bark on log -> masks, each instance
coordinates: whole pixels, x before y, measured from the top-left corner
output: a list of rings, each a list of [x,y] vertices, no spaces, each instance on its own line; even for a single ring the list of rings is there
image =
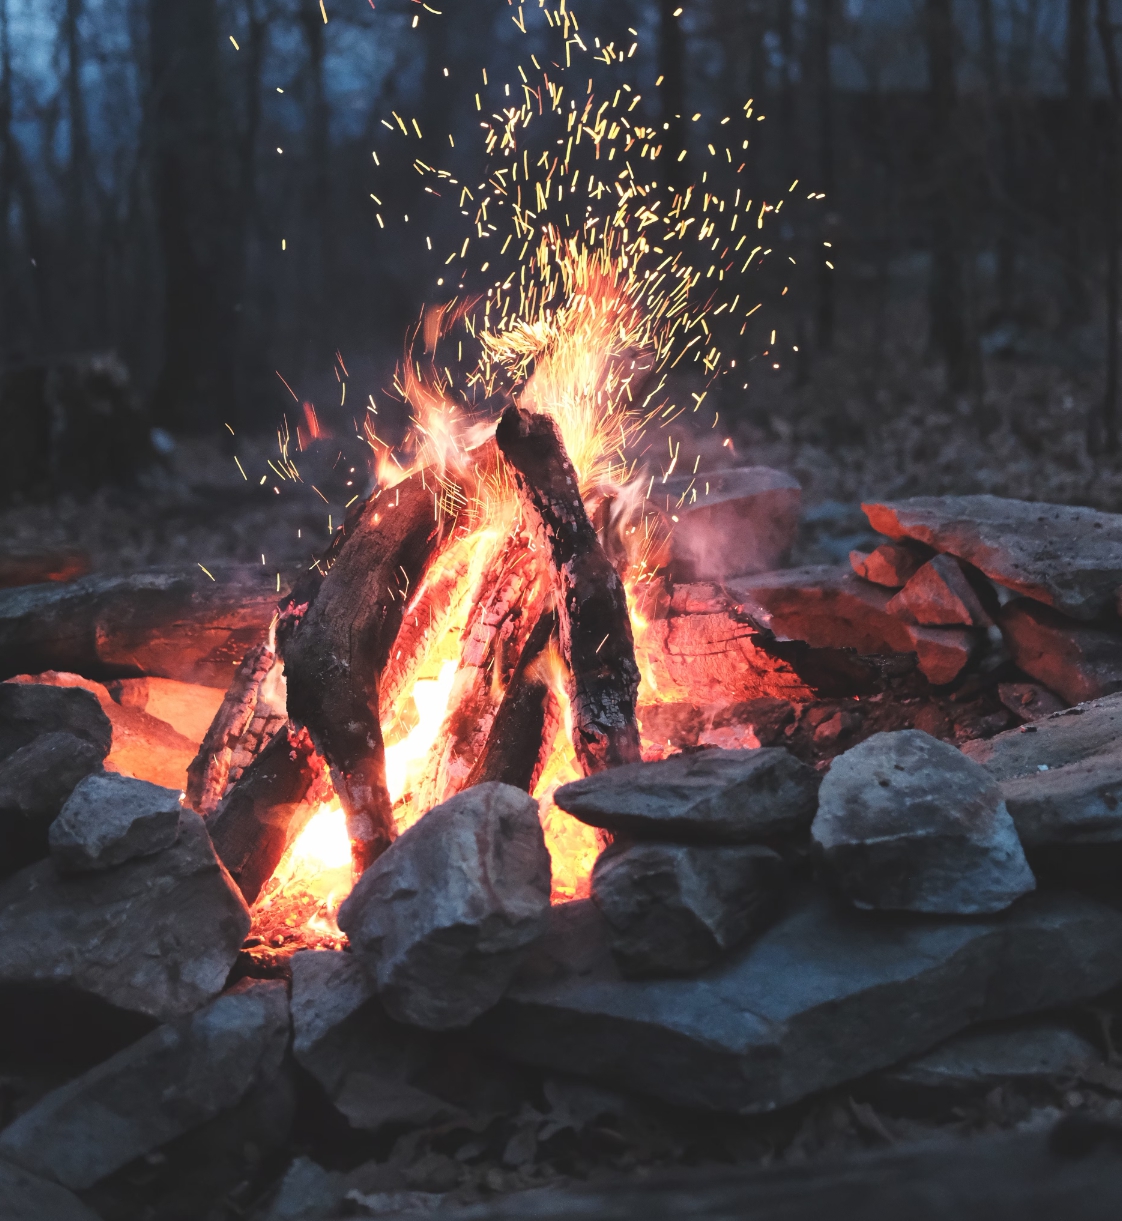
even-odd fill
[[[514,469],[519,492],[532,518],[540,524],[540,535],[551,565],[559,620],[562,652],[569,666],[574,746],[579,764],[587,774],[641,759],[635,713],[639,676],[627,602],[622,582],[600,543],[582,502],[575,471],[565,452],[559,433],[551,417],[511,407],[502,415],[495,435],[499,448]]]
[[[93,576],[63,584],[47,584],[0,590],[0,680],[23,673],[51,670],[73,672],[95,680],[150,675],[227,689],[244,654],[264,638],[276,609],[277,591],[259,567],[246,565],[214,568],[214,580],[198,569],[156,569],[123,576]]]
[[[551,752],[561,717],[560,703],[544,669],[545,656],[558,628],[556,611],[550,610],[540,616],[523,649],[521,658],[493,720],[485,745],[474,766],[464,788],[491,781],[508,784],[532,793]]]
[[[280,861],[285,851],[307,823],[319,804],[330,798],[330,787],[326,781],[324,764],[306,731],[287,725],[252,762],[219,808],[205,821],[217,854],[239,887],[248,904],[253,904]]]
[[[392,804],[386,786],[384,745],[379,718],[379,681],[396,637],[411,589],[415,589],[455,522],[452,517],[437,510],[434,480],[420,472],[369,500],[346,532],[347,538],[334,550],[334,561],[308,604],[291,605],[281,644],[287,682],[289,715],[306,729],[331,768],[336,789],[346,811],[356,870],[360,874],[393,840]]]

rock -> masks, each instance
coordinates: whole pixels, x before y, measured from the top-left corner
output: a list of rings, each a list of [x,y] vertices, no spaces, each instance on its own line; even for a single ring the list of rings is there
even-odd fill
[[[111,680],[105,684],[110,695],[118,705],[148,714],[168,724],[197,748],[202,742],[223,700],[224,691],[217,688],[165,678],[147,677],[143,678]]]
[[[0,1158],[0,1216],[6,1221],[99,1221],[99,1217],[76,1197],[59,1185],[37,1176]]]
[[[76,785],[100,767],[103,757],[102,750],[87,740],[66,732],[45,733],[0,761],[0,877],[5,876],[47,855],[49,829]]]
[[[546,849],[536,802],[522,791],[500,783],[485,783],[466,790],[433,809],[401,835],[363,875],[340,909],[337,919],[367,971],[374,976],[386,1011],[397,1020],[432,1029],[465,1026],[499,999],[528,945],[543,933],[550,895],[550,859]]]
[[[654,487],[647,502],[660,512],[669,531],[669,564],[676,581],[720,580],[731,575],[765,571],[783,566],[797,534],[802,493],[798,481],[786,473],[764,467],[749,467],[676,477]]]
[[[410,1077],[428,1061],[433,1035],[391,1021],[377,997],[374,985],[353,954],[334,951],[302,951],[291,957],[292,989],[293,1051],[296,1059],[319,1083],[353,1128],[375,1131],[387,1125],[418,1125],[450,1119],[457,1111],[442,1100],[410,1083]]]
[[[728,750],[711,747],[675,755],[655,762],[625,765],[560,786],[553,796],[557,806],[584,822],[615,832],[646,839],[735,844],[755,843],[794,835],[807,829],[815,813],[819,776],[783,748]]]
[[[788,866],[776,852],[758,845],[696,845],[642,843],[608,848],[598,859],[592,874],[592,898],[608,922],[610,945],[622,975],[628,978],[696,973],[716,963],[726,952],[766,926],[777,912],[789,875]]]
[[[1092,1043],[1055,1019],[1045,1018],[1008,1025],[967,1030],[924,1054],[878,1075],[878,1084],[896,1093],[908,1093],[913,1101],[931,1095],[950,1097],[983,1094],[1002,1084],[1033,1085],[1073,1076],[1084,1066],[1102,1063],[1102,1055]]]
[[[887,605],[888,612],[927,626],[989,627],[992,620],[958,562],[951,556],[939,555],[921,566],[898,594],[891,598]]]
[[[54,581],[65,582],[87,574],[91,571],[91,561],[86,553],[75,550],[50,552],[21,549],[17,550],[5,548],[0,553],[0,588],[10,588]]]
[[[990,495],[921,498],[863,505],[872,527],[893,539],[912,538],[968,561],[997,583],[1080,620],[1091,620],[1114,606],[1116,592],[1122,584],[1122,516],[1082,508],[1002,498]]]
[[[1049,770],[1082,760],[1112,748],[1122,749],[1122,694],[1115,694],[1051,714],[1029,725],[1008,730],[988,739],[967,742],[962,747],[962,752],[980,764],[998,781],[1035,773],[1042,765]]]
[[[245,981],[194,1015],[160,1027],[116,1055],[44,1097],[0,1133],[0,1154],[72,1189],[87,1188],[138,1157],[145,1155],[238,1103],[252,1089],[279,1071],[289,1035],[288,1005],[283,981]]]
[[[92,694],[77,690],[65,690],[44,686],[0,683],[0,760],[46,733],[66,732],[91,743],[104,758],[112,745],[112,729],[109,721]]]
[[[1091,845],[1122,844],[1122,748],[1117,748],[1056,768],[1038,767],[1024,775],[1003,780],[1000,789],[1025,848],[1080,844]]]
[[[330,1172],[307,1157],[298,1157],[290,1164],[262,1221],[324,1221],[342,1199],[345,1190],[343,1176],[338,1172]]]
[[[61,878],[50,861],[39,861],[0,883],[0,984],[30,987],[48,986],[95,996],[127,1010],[168,1021],[198,1008],[220,993],[250,925],[250,915],[241,896],[216,857],[203,822],[193,811],[180,812],[179,836],[173,847],[102,872]]]
[[[103,870],[135,858],[150,855],[172,846],[178,837],[181,808],[178,792],[139,780],[113,775],[91,775],[78,784],[50,828],[49,841],[52,860],[61,874]]]
[[[1027,599],[1016,599],[1005,606],[1000,613],[998,623],[1014,663],[1024,672],[1057,693],[1069,704],[1076,704],[1122,690],[1122,637],[1099,628],[1087,627]]]
[[[756,619],[780,638],[803,641],[817,649],[854,649],[860,654],[915,653],[921,671],[931,684],[942,685],[955,680],[980,643],[980,634],[972,629],[929,627],[905,622],[887,610],[891,596],[885,590],[860,579],[846,567],[827,565],[791,569],[731,580],[727,587],[740,612]]]
[[[1004,706],[1023,721],[1035,721],[1063,709],[1066,705],[1060,698],[1046,688],[1037,683],[998,683],[998,696]]]
[[[997,913],[1036,885],[997,782],[980,766],[953,747],[916,729],[874,735],[835,759],[821,785],[818,811],[811,830],[813,846],[822,864],[845,895],[858,907],[946,914]]]
[[[974,1023],[1036,1012],[1100,995],[1122,979],[1122,913],[1094,900],[1059,891],[1032,894],[998,917],[944,920],[864,913],[836,903],[818,889],[807,889],[772,928],[697,979],[624,981],[611,955],[605,921],[589,900],[553,907],[549,933],[533,950],[498,1007],[478,1021],[474,1030],[489,1044],[514,1060],[610,1082],[683,1106],[747,1114],[769,1111],[921,1053]]]
[[[878,585],[892,589],[902,588],[932,555],[931,549],[910,542],[882,544],[869,553],[851,551],[849,558],[852,569],[859,576]]]

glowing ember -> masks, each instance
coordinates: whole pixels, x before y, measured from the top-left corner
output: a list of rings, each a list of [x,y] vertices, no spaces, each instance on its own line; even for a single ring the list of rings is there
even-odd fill
[[[444,661],[437,679],[417,679],[411,693],[418,717],[416,725],[398,742],[385,748],[387,787],[395,804],[412,788],[419,778],[418,773],[438,735],[446,712],[457,669],[456,660]]]

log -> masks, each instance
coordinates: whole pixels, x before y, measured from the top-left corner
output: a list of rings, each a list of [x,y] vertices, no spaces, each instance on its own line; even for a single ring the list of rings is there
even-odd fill
[[[565,452],[558,429],[549,415],[531,413],[513,406],[502,415],[495,434],[499,449],[513,468],[520,496],[531,520],[537,522],[540,541],[548,557],[555,590],[562,653],[569,668],[569,689],[573,720],[573,742],[577,759],[586,774],[641,759],[635,712],[639,676],[628,607],[622,581],[602,547],[582,502],[576,474]]]
[[[206,822],[216,852],[238,886],[248,904],[253,904],[287,849],[322,802],[330,799],[331,789],[326,777],[324,761],[316,752],[308,732],[288,724],[247,767],[240,780]]]
[[[455,526],[455,517],[438,508],[431,474],[421,471],[370,499],[344,529],[345,538],[332,549],[334,562],[307,600],[283,607],[279,642],[287,679],[289,716],[308,730],[317,748],[330,765],[335,786],[346,812],[356,872],[361,873],[389,846],[394,836],[392,805],[386,785],[384,745],[379,717],[379,683],[405,612],[409,591],[418,587],[429,565]]]
[[[0,590],[0,680],[24,673],[52,670],[76,673],[95,680],[151,675],[226,689],[246,652],[264,638],[276,610],[277,593],[273,578],[251,564],[213,567],[214,580],[197,567],[156,569],[120,576],[92,576],[68,583],[51,583]]]
[[[556,637],[558,624],[556,612],[550,609],[540,616],[523,649],[521,658],[494,717],[485,745],[468,778],[464,788],[491,781],[505,783],[532,793],[551,752],[561,717],[561,707],[544,666],[547,650]]]

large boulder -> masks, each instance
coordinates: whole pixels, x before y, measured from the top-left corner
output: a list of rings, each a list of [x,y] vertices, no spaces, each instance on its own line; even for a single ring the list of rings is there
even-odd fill
[[[69,733],[90,743],[100,752],[102,759],[110,751],[113,727],[93,694],[80,690],[30,684],[0,683],[0,758],[6,757],[43,734],[59,732]]]
[[[0,1133],[0,1155],[73,1189],[88,1188],[116,1170],[234,1106],[253,1088],[278,1073],[289,1036],[288,1002],[283,981],[246,981],[192,1016],[159,1027],[113,1057],[45,1096]]]
[[[556,789],[555,804],[585,823],[638,838],[700,843],[747,844],[786,838],[807,830],[814,815],[819,779],[816,772],[782,748],[727,750],[711,747],[674,755],[659,761],[626,765],[579,779]]]
[[[590,900],[552,908],[550,930],[529,956],[501,1003],[476,1023],[476,1033],[505,1056],[541,1067],[602,1079],[679,1105],[747,1114],[769,1111],[919,1054],[975,1023],[1037,1012],[1095,997],[1122,981],[1122,913],[1085,897],[1058,892],[1032,894],[997,917],[942,920],[861,912],[808,889],[770,929],[697,979],[625,980],[611,955],[607,924]]]
[[[367,971],[376,979],[380,998],[391,1017],[422,1027],[437,1029],[465,1026],[499,999],[528,946],[542,934],[549,906],[551,873],[536,802],[522,790],[491,782],[472,787],[433,809],[399,837],[365,873],[339,911],[338,921]]]
[[[6,1221],[101,1221],[96,1214],[66,1189],[55,1183],[32,1174],[0,1157],[0,1216]]]
[[[61,873],[80,873],[107,869],[137,857],[147,856],[171,847],[178,836],[181,807],[178,792],[144,781],[111,774],[90,775],[77,785],[48,832],[52,860]]]
[[[698,845],[649,842],[609,847],[598,859],[592,875],[591,894],[610,927],[610,945],[622,975],[629,977],[693,974],[712,965],[731,949],[768,924],[778,910],[790,874],[781,855],[761,845]]]
[[[818,812],[812,827],[812,841],[820,862],[844,894],[858,907],[946,914],[974,914],[1000,911],[1036,885],[997,782],[982,768],[953,747],[917,729],[874,735],[834,760],[820,788]]]
[[[1014,663],[1023,671],[1060,695],[1069,704],[1093,700],[1122,689],[1122,635],[1076,622],[1046,607],[1026,599],[1015,599],[1003,608],[998,618],[998,623]]]
[[[39,861],[0,883],[0,984],[70,990],[100,998],[124,1009],[167,1021],[198,1009],[220,993],[250,925],[250,914],[240,894],[216,856],[201,817],[184,809],[180,814],[178,839],[171,847],[104,871],[61,878],[51,860]]]
[[[921,497],[892,502],[870,503],[863,506],[873,528],[893,539],[910,538],[966,560],[996,582],[1077,619],[1090,620],[1113,608],[1117,589],[1122,585],[1122,516],[1084,508],[1018,500],[985,495]]]

